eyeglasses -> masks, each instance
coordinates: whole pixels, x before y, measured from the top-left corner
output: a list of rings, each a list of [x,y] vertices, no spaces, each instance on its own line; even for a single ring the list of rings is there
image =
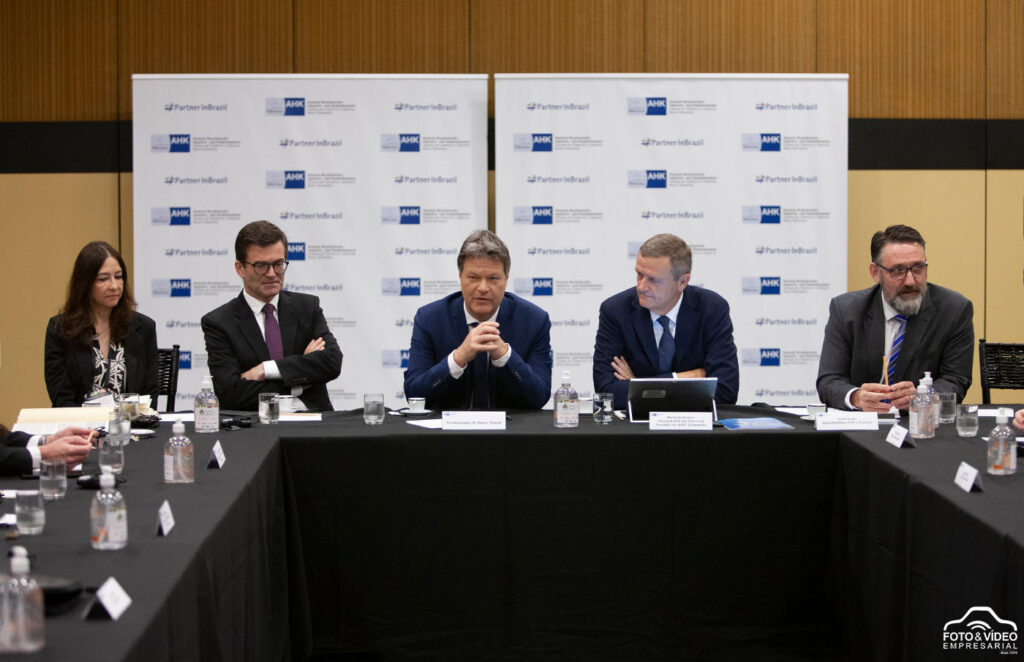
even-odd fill
[[[912,265],[911,267],[898,266],[893,268],[889,268],[875,262],[875,265],[887,272],[894,278],[898,280],[904,279],[909,271],[915,278],[919,278],[925,274],[929,264],[925,262]]]
[[[242,261],[241,263],[250,265],[258,275],[266,275],[272,266],[275,272],[279,275],[284,273],[287,269],[290,261],[278,261],[273,263],[261,262],[250,263]]]

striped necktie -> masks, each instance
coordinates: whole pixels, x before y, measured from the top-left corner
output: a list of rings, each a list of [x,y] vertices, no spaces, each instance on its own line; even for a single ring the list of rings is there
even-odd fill
[[[899,321],[899,326],[894,337],[887,366],[887,378],[889,385],[893,384],[896,371],[896,366],[904,339],[907,319],[905,315],[899,314],[891,318]]]

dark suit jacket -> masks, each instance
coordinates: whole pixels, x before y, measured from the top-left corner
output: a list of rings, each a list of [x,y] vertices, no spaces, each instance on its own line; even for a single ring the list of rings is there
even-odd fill
[[[467,409],[474,389],[471,363],[459,380],[452,379],[446,357],[462,343],[468,334],[462,294],[457,292],[420,308],[415,315],[407,369],[405,373],[404,388],[407,397],[425,397],[428,409]],[[513,348],[509,361],[501,368],[490,367],[489,386],[494,406],[499,409],[540,409],[551,396],[552,354],[550,344],[550,318],[544,310],[513,294],[505,292],[497,317],[501,338]]]
[[[221,409],[252,411],[258,410],[258,394],[262,392],[290,393],[293,386],[305,386],[300,398],[309,410],[333,410],[325,385],[341,373],[342,353],[335,338],[328,327],[317,297],[283,290],[279,296],[277,313],[283,341],[284,357],[275,361],[282,379],[261,381],[242,379],[242,373],[270,358],[264,337],[252,311],[241,293],[238,297],[205,315],[201,321],[208,357],[208,365]],[[308,354],[303,353],[309,342],[318,337],[325,339],[325,349]]]
[[[904,339],[895,369],[894,383],[907,380],[917,382],[925,371],[931,371],[935,391],[956,392],[958,400],[962,400],[971,383],[974,344],[972,303],[957,292],[929,283],[919,313],[908,318]],[[885,353],[885,320],[880,287],[876,285],[870,288],[837,296],[830,303],[829,316],[820,358],[817,388],[821,401],[831,407],[845,408],[845,394],[865,383],[879,383],[882,378],[882,358]]]
[[[31,436],[23,432],[8,432],[0,425],[0,465],[0,475],[7,476],[18,476],[31,473],[33,469],[31,456],[25,447]]]
[[[739,380],[738,361],[728,303],[718,293],[690,284],[684,290],[676,321],[675,350],[670,373],[658,373],[658,354],[650,311],[640,306],[635,287],[623,291],[605,300],[600,307],[599,322],[594,352],[593,375],[595,391],[613,393],[617,410],[626,407],[629,381],[616,378],[610,363],[615,356],[623,356],[636,377],[672,377],[671,373],[704,368],[707,377],[718,377],[716,400],[718,404],[734,404],[737,399]]]
[[[80,406],[91,391],[94,375],[93,348],[69,343],[57,329],[58,315],[49,319],[45,340],[45,380],[52,407],[69,407]],[[121,391],[150,395],[155,407],[159,384],[158,380],[156,328],[154,321],[146,316],[136,312],[134,325],[122,342],[125,351],[126,377]]]

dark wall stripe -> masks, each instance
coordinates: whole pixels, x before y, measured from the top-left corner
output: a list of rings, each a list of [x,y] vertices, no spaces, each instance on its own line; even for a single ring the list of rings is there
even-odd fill
[[[849,119],[849,169],[857,170],[911,169],[915,170],[984,169],[1024,169],[1024,120],[915,120]],[[132,168],[132,126],[130,121],[117,122],[0,122],[0,173],[130,172]],[[494,169],[494,124],[491,118],[488,127],[488,167]]]

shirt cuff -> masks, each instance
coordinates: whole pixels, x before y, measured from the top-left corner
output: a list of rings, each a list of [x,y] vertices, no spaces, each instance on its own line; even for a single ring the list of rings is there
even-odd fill
[[[860,390],[857,388],[852,388],[846,395],[845,399],[845,403],[848,409],[853,410],[860,410],[852,404],[852,395],[855,391]]]
[[[275,360],[269,360],[262,363],[265,374],[265,379],[270,380],[281,380],[281,375]]]
[[[491,361],[492,365],[496,367],[503,367],[507,364],[510,359],[512,351],[511,345],[506,342],[507,350],[502,356],[495,360]]]
[[[35,435],[30,438],[26,444],[26,448],[31,456],[33,473],[38,473],[39,471],[41,460],[41,452],[38,445],[43,438],[43,435]]]
[[[447,362],[450,373],[453,379],[460,379],[466,368],[459,367],[454,358],[454,350],[447,356]]]

